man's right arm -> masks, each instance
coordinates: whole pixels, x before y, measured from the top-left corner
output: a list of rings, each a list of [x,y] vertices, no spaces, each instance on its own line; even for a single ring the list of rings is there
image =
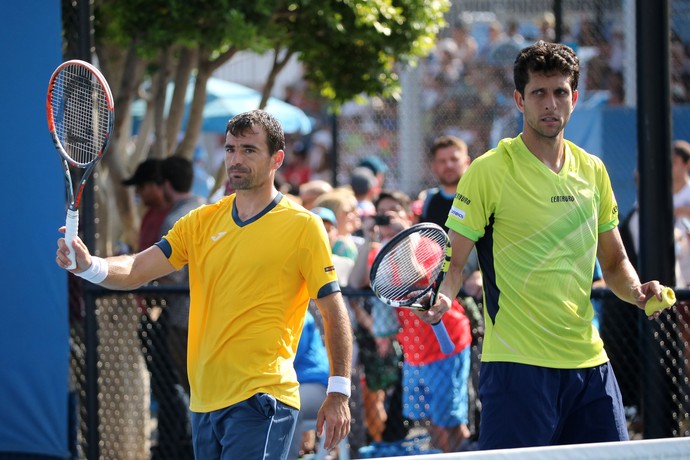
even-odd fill
[[[435,305],[432,305],[429,310],[415,312],[417,316],[429,324],[435,324],[440,320],[443,314],[451,308],[452,303],[463,284],[463,270],[469,256],[475,244],[472,240],[450,229],[449,234],[452,250],[452,256],[450,266],[442,284]]]
[[[73,243],[77,265],[71,272],[79,276],[93,269],[92,263],[99,266],[106,278],[96,284],[110,289],[123,290],[131,290],[176,270],[165,256],[162,250],[155,245],[137,254],[111,257],[97,261],[95,257],[90,254],[87,248],[79,237],[76,237]],[[65,268],[69,265],[68,250],[64,238],[59,238],[56,262],[60,267]],[[105,260],[105,266],[101,261]]]

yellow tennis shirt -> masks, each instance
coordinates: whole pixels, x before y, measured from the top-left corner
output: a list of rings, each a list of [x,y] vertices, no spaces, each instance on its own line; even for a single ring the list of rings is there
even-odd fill
[[[566,140],[564,165],[557,174],[531,154],[519,136],[513,139],[504,139],[492,150],[474,160],[458,184],[456,196],[446,224],[450,229],[475,241],[484,283],[486,327],[481,360],[512,362],[555,368],[582,368],[596,366],[608,360],[596,328],[592,324],[593,310],[590,297],[599,234],[613,229],[618,223],[617,206],[608,175],[601,160]]]
[[[207,412],[224,408],[247,399],[256,393],[268,393],[287,405],[299,408],[298,384],[293,363],[309,300],[339,291],[325,228],[318,217],[280,194],[262,213],[248,221],[240,221],[234,205],[234,194],[216,203],[198,208],[181,218],[158,245],[176,269],[188,264],[190,285],[190,306],[188,352],[188,369],[191,391],[191,411]]]

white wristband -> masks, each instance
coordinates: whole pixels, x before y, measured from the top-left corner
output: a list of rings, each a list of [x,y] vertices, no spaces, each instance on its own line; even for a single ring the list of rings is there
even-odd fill
[[[94,284],[98,284],[105,280],[108,274],[109,267],[107,262],[105,259],[98,257],[92,257],[92,262],[90,266],[84,271],[75,275],[78,276]]]
[[[351,380],[348,378],[340,376],[331,376],[328,380],[327,393],[337,392],[345,395],[349,398],[351,395]]]

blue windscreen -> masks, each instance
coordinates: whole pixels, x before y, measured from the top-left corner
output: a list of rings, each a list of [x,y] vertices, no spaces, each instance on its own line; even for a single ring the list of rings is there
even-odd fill
[[[0,59],[4,63],[0,78],[0,137],[2,144],[0,162],[2,198],[0,234],[4,252],[0,266],[0,283],[2,290],[0,305],[0,415],[0,457],[12,452],[66,458],[68,452],[67,419],[69,344],[66,273],[55,264],[56,241],[59,236],[57,228],[65,223],[65,196],[61,167],[47,130],[45,106],[46,89],[51,73],[61,61],[61,9],[59,0],[27,0],[19,2],[4,2],[2,7],[5,20],[0,30]]]

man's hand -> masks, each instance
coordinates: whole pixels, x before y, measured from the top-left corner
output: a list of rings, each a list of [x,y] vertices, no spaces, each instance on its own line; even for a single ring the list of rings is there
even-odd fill
[[[415,314],[423,321],[431,325],[438,323],[441,319],[444,313],[450,310],[452,304],[452,300],[440,292],[436,298],[435,304],[424,310],[415,310]],[[430,293],[424,297],[420,303],[425,308],[428,306],[431,295]]]
[[[351,418],[350,414],[349,399],[347,396],[341,393],[331,392],[327,396],[318,412],[316,430],[319,436],[325,436],[325,440],[324,447],[328,450],[335,448],[341,440],[345,438],[350,432],[350,422]]]
[[[69,271],[73,273],[80,273],[87,269],[91,266],[91,256],[86,246],[78,236],[76,236],[73,241],[73,247],[68,249],[65,239],[63,238],[58,239],[58,248],[56,252],[56,262],[61,268],[66,269],[71,263],[69,258],[69,254],[72,250],[75,253],[76,267]],[[62,225],[59,229],[60,232],[65,233],[66,227]]]
[[[662,291],[664,288],[658,281],[654,280],[643,284],[632,287],[632,295],[634,302],[644,312],[647,301],[653,297],[656,297],[660,302],[662,299]],[[659,316],[661,310],[649,316],[650,319]]]

